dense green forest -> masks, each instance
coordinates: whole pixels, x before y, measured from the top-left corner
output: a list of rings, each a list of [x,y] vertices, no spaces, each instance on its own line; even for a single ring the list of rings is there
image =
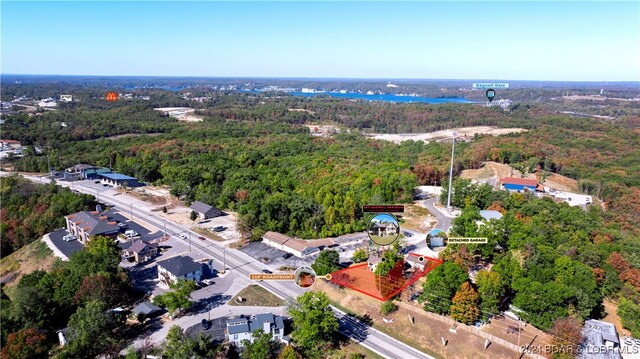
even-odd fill
[[[2,257],[6,256],[25,245],[41,237],[46,233],[65,225],[64,216],[79,211],[95,208],[94,196],[74,193],[69,189],[60,187],[54,184],[46,185],[39,185],[18,176],[10,176],[0,179],[0,194],[2,201],[0,208],[0,232]]]
[[[51,271],[37,271],[23,276],[12,292],[11,298],[6,296],[3,287],[0,310],[2,341],[2,356],[9,358],[47,358],[51,349],[60,358],[82,358],[93,357],[104,352],[117,353],[120,349],[124,337],[113,332],[123,318],[117,318],[110,309],[124,302],[130,302],[132,293],[127,273],[117,265],[120,263],[120,251],[109,237],[95,237],[86,248],[73,254],[68,262],[57,261]],[[56,331],[68,327],[67,337],[71,343],[62,349],[53,349],[57,341]]]
[[[478,276],[477,285],[481,300],[477,318],[494,316],[512,304],[519,315],[535,326],[550,331],[556,320],[570,316],[580,320],[603,317],[602,299],[606,297],[619,298],[623,306],[618,312],[625,326],[636,335],[640,334],[640,262],[640,243],[635,236],[621,230],[614,224],[606,224],[601,209],[592,205],[587,212],[578,207],[571,207],[564,203],[556,203],[549,198],[538,199],[531,193],[513,193],[492,190],[488,185],[474,185],[468,180],[455,180],[453,204],[464,208],[462,215],[454,220],[452,235],[470,237],[488,237],[488,244],[449,245],[443,255],[449,265],[434,272],[443,274],[428,277],[424,293],[439,293],[437,302],[451,304],[457,289],[467,279],[466,271],[479,260],[494,264],[490,272],[482,270]],[[488,208],[503,212],[503,218],[480,225],[476,223],[482,219],[478,210]],[[435,305],[427,301],[424,309],[449,314],[449,306]],[[432,297],[426,294],[422,299],[427,300]]]

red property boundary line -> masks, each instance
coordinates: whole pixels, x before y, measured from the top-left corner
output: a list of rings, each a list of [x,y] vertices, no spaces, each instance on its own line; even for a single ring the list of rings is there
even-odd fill
[[[426,269],[418,275],[414,275],[413,279],[408,281],[400,288],[385,298],[380,297],[364,291],[355,286],[346,283],[340,282],[335,279],[336,275],[340,273],[345,272],[368,265],[367,263],[364,263],[353,266],[339,270],[331,274],[332,277],[331,282],[356,291],[381,301],[386,301],[404,290],[409,286],[418,281],[418,280],[443,263],[443,261],[438,259],[411,252],[409,255],[424,257],[425,261],[429,260],[437,263],[433,267]]]

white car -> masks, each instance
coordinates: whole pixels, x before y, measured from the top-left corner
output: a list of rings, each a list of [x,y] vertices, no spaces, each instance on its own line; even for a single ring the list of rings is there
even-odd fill
[[[180,238],[187,240],[185,239],[187,239],[187,235],[183,234],[180,234]]]
[[[77,239],[77,237],[73,235],[69,234],[63,237],[63,241],[68,241],[66,242],[72,241]]]

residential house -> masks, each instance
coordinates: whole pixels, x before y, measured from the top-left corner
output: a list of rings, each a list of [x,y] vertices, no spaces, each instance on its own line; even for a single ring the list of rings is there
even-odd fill
[[[393,222],[374,222],[371,226],[369,230],[371,234],[378,236],[388,236],[397,234],[399,229],[397,223]]]
[[[424,271],[425,269],[426,260],[424,260],[424,256],[414,253],[409,253],[405,259],[406,263],[410,264],[412,268],[413,268],[419,271]]]
[[[378,264],[381,262],[381,258],[376,254],[375,253],[371,253],[368,258],[367,261],[368,269],[372,271],[372,273],[376,269]]]
[[[132,313],[138,318],[142,317],[147,318],[151,317],[163,311],[160,307],[156,306],[150,302],[146,301],[139,304],[135,307],[132,309]]]
[[[157,255],[158,251],[158,244],[155,242],[147,242],[140,240],[138,240],[133,243],[127,248],[122,251],[123,256],[126,260],[131,258],[137,263],[142,263],[146,262],[150,260]]]
[[[615,327],[613,324],[591,319],[585,321],[582,332],[583,340],[581,349],[578,356],[579,359],[622,359],[620,348],[620,340]]]
[[[195,262],[192,258],[184,256],[176,256],[157,263],[158,278],[162,284],[168,285],[175,282],[179,279],[191,280],[199,282],[203,276],[204,267],[208,265],[210,269],[212,265],[212,260],[209,260],[207,264],[203,263]]]
[[[278,342],[283,340],[284,334],[284,324],[283,317],[274,315],[271,313],[253,315],[249,318],[243,317],[227,320],[225,336],[229,341],[242,348],[243,344],[242,341],[247,340],[252,343],[254,339],[253,335],[257,330],[262,329],[266,333],[271,333],[274,341]]]
[[[476,221],[477,226],[479,227],[488,223],[492,220],[500,220],[503,216],[501,212],[494,210],[483,210],[479,211],[482,218],[482,220],[480,220]]]
[[[189,208],[196,212],[201,219],[205,219],[214,218],[222,215],[224,213],[219,209],[199,201],[194,201]]]
[[[335,243],[333,239],[329,238],[313,240],[304,240],[290,237],[280,233],[269,231],[262,236],[262,242],[270,246],[292,254],[299,258],[303,258],[316,252],[325,247],[333,246]]]
[[[21,142],[16,140],[8,140],[4,139],[6,140],[0,140],[0,148],[8,150],[14,150],[19,149],[23,146],[21,146]]]
[[[86,245],[90,239],[90,237],[97,236],[106,236],[116,239],[120,229],[116,222],[109,221],[108,218],[111,213],[108,211],[104,212],[94,211],[82,211],[65,217],[67,231],[71,234],[75,235],[81,243]]]

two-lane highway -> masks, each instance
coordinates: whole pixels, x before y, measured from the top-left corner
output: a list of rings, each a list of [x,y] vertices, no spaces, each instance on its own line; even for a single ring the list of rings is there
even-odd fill
[[[341,321],[340,330],[343,334],[372,351],[386,358],[401,359],[432,359],[434,358],[373,328],[366,325],[354,318],[347,316],[337,308],[333,308],[336,316]],[[189,241],[181,238],[177,234],[187,232],[191,234],[191,238],[198,238],[198,234],[189,230],[188,226],[183,226],[167,219],[160,218],[152,212],[148,206],[142,204],[138,201],[121,194],[117,195],[109,190],[100,191],[100,201],[113,206],[127,214],[132,208],[135,219],[144,221],[160,230],[164,230],[165,226],[168,234],[174,234],[176,239],[186,243]],[[227,248],[225,255],[228,269],[247,277],[252,273],[258,273],[265,268],[262,264],[246,254],[238,250]],[[260,284],[285,300],[294,301],[296,297],[306,291],[291,281],[265,281]],[[191,247],[219,261],[223,261],[223,245],[209,240],[206,245],[199,241],[191,241]],[[74,189],[81,192],[94,195],[97,189],[76,182]],[[41,177],[33,176],[23,176],[33,181],[42,183]],[[68,187],[72,185],[68,182],[58,182],[58,185]]]

